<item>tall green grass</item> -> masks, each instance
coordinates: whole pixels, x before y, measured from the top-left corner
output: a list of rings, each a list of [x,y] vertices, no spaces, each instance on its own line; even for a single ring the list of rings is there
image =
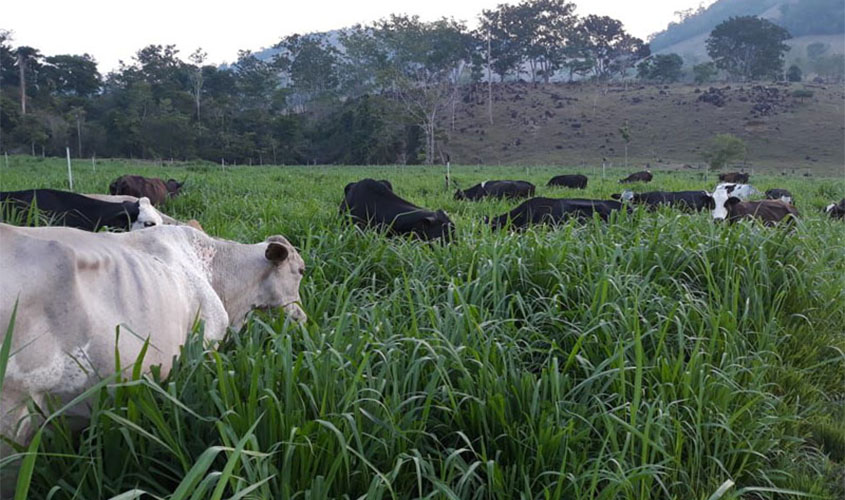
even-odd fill
[[[606,224],[596,221],[514,233],[489,231],[480,218],[509,210],[512,202],[457,203],[446,190],[440,169],[409,167],[232,168],[194,165],[178,169],[112,164],[74,173],[81,190],[103,192],[112,178],[127,172],[190,177],[184,196],[170,202],[164,211],[180,219],[197,218],[210,234],[251,242],[281,232],[300,248],[308,268],[300,290],[309,319],[304,327],[289,323],[281,313],[259,313],[215,350],[204,348],[198,325],[167,380],[135,370],[94,395],[90,426],[76,434],[60,416],[42,431],[28,488],[32,498],[238,498],[724,498],[839,498],[843,493],[845,398],[845,236],[842,223],[825,219],[816,209],[845,192],[843,180],[761,178],[756,187],[788,187],[804,217],[791,231],[748,224],[714,224],[706,214],[637,211]],[[345,183],[365,176],[390,179],[400,195],[427,207],[448,209],[458,227],[458,241],[445,247],[363,232],[338,221],[337,210]],[[1,189],[33,187],[33,178],[43,179],[42,186],[62,187],[59,164],[15,161],[12,170],[0,172]],[[453,169],[464,187],[486,178],[522,178],[541,184],[564,169],[460,168]],[[716,177],[658,173],[649,189],[712,188]],[[594,180],[586,192],[538,187],[538,195],[605,198],[619,186]]]

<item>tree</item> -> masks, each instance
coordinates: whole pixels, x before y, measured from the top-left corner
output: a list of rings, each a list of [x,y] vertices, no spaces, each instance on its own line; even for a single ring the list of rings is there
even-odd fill
[[[21,46],[16,49],[16,59],[19,75],[19,86],[21,109],[21,114],[26,116],[27,86],[27,75],[32,72],[33,66],[36,65],[41,57],[40,51],[34,48],[26,46]]]
[[[192,89],[196,105],[196,112],[197,122],[201,123],[201,97],[204,81],[203,64],[207,57],[207,53],[200,48],[197,48],[189,57],[189,59],[195,66],[190,74]]]
[[[480,26],[475,38],[487,40],[489,34],[490,42],[491,69],[499,76],[500,81],[504,81],[508,74],[519,71],[524,55],[525,40],[521,38],[522,33],[521,20],[521,13],[516,6],[501,4],[494,10],[484,10],[479,18]]]
[[[303,94],[306,100],[323,93],[336,90],[338,85],[338,73],[339,55],[337,50],[329,42],[325,35],[318,34],[299,35],[295,34],[285,38],[273,47],[283,49],[276,58],[276,62],[281,70],[287,71],[297,92]]]
[[[707,50],[717,68],[727,71],[732,77],[745,81],[766,78],[776,79],[783,72],[784,56],[789,47],[783,42],[792,37],[785,29],[767,20],[753,16],[731,17],[714,28],[706,42]]]
[[[561,68],[565,60],[564,49],[574,35],[577,19],[574,13],[575,5],[564,0],[523,0],[514,12],[519,20],[520,32],[520,38],[523,42],[524,57],[528,60],[531,70],[533,83],[539,73],[547,84],[552,75]]]
[[[814,91],[807,89],[798,89],[792,92],[792,97],[800,99],[803,104],[805,98],[812,98],[814,95]]]
[[[631,36],[626,33],[621,22],[607,16],[588,15],[582,22],[580,27],[581,35],[580,43],[582,43],[585,58],[594,62],[593,71],[598,79],[605,80],[616,74],[623,76],[636,62],[650,54],[650,47],[639,39]]]
[[[711,81],[715,78],[718,72],[714,64],[712,61],[700,64],[693,66],[693,74],[695,83],[700,85]]]
[[[43,71],[51,89],[56,93],[65,96],[89,97],[99,92],[102,85],[102,77],[98,71],[95,59],[87,53],[81,56],[75,55],[61,55],[46,57]]]
[[[628,165],[628,147],[631,140],[632,139],[630,130],[627,119],[625,120],[624,127],[619,128],[619,132],[625,144],[624,146],[625,160],[624,165],[626,169]]]
[[[662,54],[651,57],[642,62],[637,66],[639,79],[656,81],[662,83],[679,81],[683,76],[682,68],[683,64],[683,59],[677,54]]]
[[[802,71],[798,66],[793,64],[788,68],[786,75],[787,80],[791,82],[798,82],[802,81]]]
[[[470,36],[461,22],[445,18],[431,22],[423,22],[416,16],[394,16],[376,23],[373,31],[381,51],[385,55],[387,67],[383,77],[391,82],[392,94],[424,132],[426,139],[425,163],[433,164],[437,151],[437,139],[439,123],[457,98],[458,83],[467,61]]]
[[[704,157],[708,162],[711,168],[715,169],[719,169],[731,162],[743,158],[746,154],[747,150],[745,142],[738,138],[730,134],[718,134],[712,139],[709,148],[704,152]]]

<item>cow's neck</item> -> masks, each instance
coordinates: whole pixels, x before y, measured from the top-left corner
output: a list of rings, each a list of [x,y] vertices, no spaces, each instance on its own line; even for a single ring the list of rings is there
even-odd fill
[[[212,240],[210,254],[211,259],[204,269],[209,275],[211,284],[220,299],[229,317],[229,326],[237,329],[241,326],[247,314],[255,304],[249,302],[254,293],[248,293],[257,284],[249,278],[260,276],[263,270],[257,268],[263,261],[257,257],[258,250],[252,245],[247,245],[219,240]],[[199,249],[201,260],[208,257],[208,246],[204,245]]]

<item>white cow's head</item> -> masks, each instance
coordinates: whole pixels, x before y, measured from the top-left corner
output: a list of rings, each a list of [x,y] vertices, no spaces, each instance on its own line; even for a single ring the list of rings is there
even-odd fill
[[[728,212],[726,205],[729,199],[740,201],[734,194],[734,185],[719,185],[713,193],[704,193],[712,198],[714,206],[711,213],[714,220],[723,220],[727,218]]]
[[[266,245],[264,255],[270,266],[269,272],[262,278],[257,291],[256,302],[252,308],[264,309],[282,307],[288,315],[296,321],[303,322],[308,318],[300,305],[299,287],[305,271],[304,261],[294,247],[283,236],[271,236],[265,241]]]
[[[132,224],[129,231],[133,231],[163,224],[163,220],[160,213],[154,208],[147,197],[141,197],[138,202],[139,204],[139,212],[136,220]]]

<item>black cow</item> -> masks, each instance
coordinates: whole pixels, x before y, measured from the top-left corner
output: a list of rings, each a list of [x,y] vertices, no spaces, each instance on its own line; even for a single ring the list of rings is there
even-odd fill
[[[718,179],[723,182],[734,183],[747,184],[749,180],[749,174],[747,173],[730,172],[728,173],[719,174]]]
[[[38,212],[49,218],[51,223],[91,231],[96,231],[105,226],[126,230],[135,229],[161,224],[161,218],[150,204],[148,199],[144,198],[138,201],[107,202],[71,192],[49,189],[31,189],[19,191],[0,192],[0,202],[5,207],[0,217],[11,212],[8,208],[13,208],[18,212],[17,216],[26,221],[35,220],[37,213],[30,213],[31,208],[37,208]]]
[[[634,173],[625,178],[620,180],[619,183],[626,184],[626,183],[643,182],[650,182],[653,177],[650,171],[647,170]]]
[[[580,220],[591,219],[594,213],[598,214],[601,219],[606,221],[612,211],[623,209],[623,204],[617,201],[581,199],[558,199],[538,197],[524,202],[509,212],[495,218],[489,222],[493,229],[498,229],[506,226],[509,220],[512,228],[524,228],[531,224],[558,224],[574,216]],[[627,211],[631,211],[628,206]]]
[[[387,229],[390,234],[412,234],[422,239],[429,240],[439,238],[445,241],[452,239],[455,226],[443,210],[431,211],[417,206],[399,197],[393,192],[389,183],[370,179],[364,179],[360,181],[348,184],[345,188],[345,195],[340,207],[341,214],[347,214],[355,224],[361,227],[374,227]]]
[[[585,175],[575,174],[573,175],[561,175],[553,177],[547,184],[547,186],[560,186],[578,189],[585,189],[587,185],[588,179]]]
[[[485,197],[498,198],[507,198],[512,199],[529,197],[534,195],[535,189],[534,185],[525,181],[501,180],[486,181],[465,190],[458,190],[453,197],[457,200],[466,200],[477,201]]]
[[[845,197],[838,203],[832,203],[825,207],[824,211],[831,217],[840,219],[845,218]]]
[[[660,191],[641,193],[633,193],[627,191],[621,195],[614,193],[611,197],[618,200],[620,199],[634,203],[647,205],[651,209],[655,209],[661,205],[676,206],[680,208],[698,211],[715,208],[715,203],[713,197],[704,191],[690,191],[668,192]]]
[[[767,199],[777,200],[781,200],[785,202],[790,204],[794,204],[794,199],[792,195],[788,190],[784,189],[776,188],[766,190],[765,195]]]

